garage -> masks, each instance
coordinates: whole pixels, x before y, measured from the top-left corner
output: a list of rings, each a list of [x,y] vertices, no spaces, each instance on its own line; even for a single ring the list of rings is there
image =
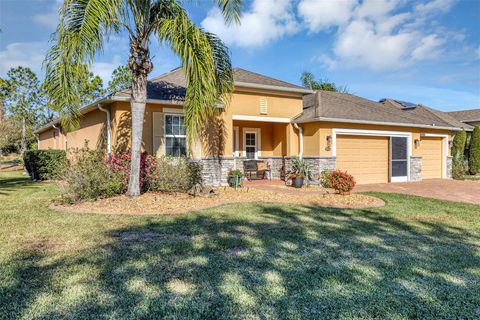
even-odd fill
[[[442,170],[443,166],[442,159],[443,152],[442,151],[442,147],[443,139],[440,137],[428,137],[424,136],[426,137],[421,137],[420,145],[418,150],[419,154],[422,158],[422,179],[427,179],[442,178]]]
[[[377,183],[385,183],[389,181],[389,137],[381,136],[338,135],[336,141],[337,169],[348,172],[354,176],[358,184]]]

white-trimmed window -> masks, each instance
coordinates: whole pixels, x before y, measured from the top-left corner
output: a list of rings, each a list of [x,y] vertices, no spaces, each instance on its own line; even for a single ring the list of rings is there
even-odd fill
[[[169,156],[186,156],[186,136],[184,122],[184,115],[165,115],[165,154]]]

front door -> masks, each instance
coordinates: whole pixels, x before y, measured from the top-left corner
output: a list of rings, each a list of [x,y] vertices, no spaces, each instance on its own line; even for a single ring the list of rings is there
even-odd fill
[[[245,148],[246,158],[249,159],[257,159],[257,139],[256,132],[246,132],[245,135]]]
[[[407,137],[390,137],[390,177],[391,182],[399,182],[408,181],[408,142]]]

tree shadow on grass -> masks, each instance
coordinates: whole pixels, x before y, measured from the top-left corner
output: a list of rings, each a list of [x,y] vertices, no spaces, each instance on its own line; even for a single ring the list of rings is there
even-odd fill
[[[71,269],[84,279],[68,285],[63,281],[54,288],[46,289],[55,277],[33,284],[24,281],[22,262],[14,272],[14,282],[5,289],[8,294],[5,303],[12,305],[13,315],[24,314],[26,306],[42,293],[55,297],[59,304],[39,309],[37,316],[44,318],[66,317],[99,318],[169,318],[188,319],[275,318],[305,319],[334,318],[414,318],[431,319],[454,318],[476,318],[480,312],[479,235],[466,230],[438,222],[407,223],[390,215],[379,214],[377,210],[349,210],[308,207],[251,204],[226,206],[205,212],[173,218],[153,218],[141,225],[108,231],[106,241],[97,247],[55,260],[52,264],[36,262],[40,274],[65,273]],[[17,301],[17,297],[25,292],[28,298]]]

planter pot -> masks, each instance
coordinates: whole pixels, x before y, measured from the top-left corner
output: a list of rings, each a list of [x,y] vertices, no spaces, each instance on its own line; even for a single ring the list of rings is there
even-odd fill
[[[347,192],[341,191],[339,191],[339,194],[344,196],[352,194],[349,192],[351,191],[345,191]]]
[[[237,187],[241,185],[241,177],[237,176],[234,176],[230,177],[230,179],[229,184],[230,182],[230,187],[234,187],[233,188]]]
[[[292,180],[292,186],[296,188],[300,188],[302,187],[304,182],[304,178],[302,177],[297,177]]]

